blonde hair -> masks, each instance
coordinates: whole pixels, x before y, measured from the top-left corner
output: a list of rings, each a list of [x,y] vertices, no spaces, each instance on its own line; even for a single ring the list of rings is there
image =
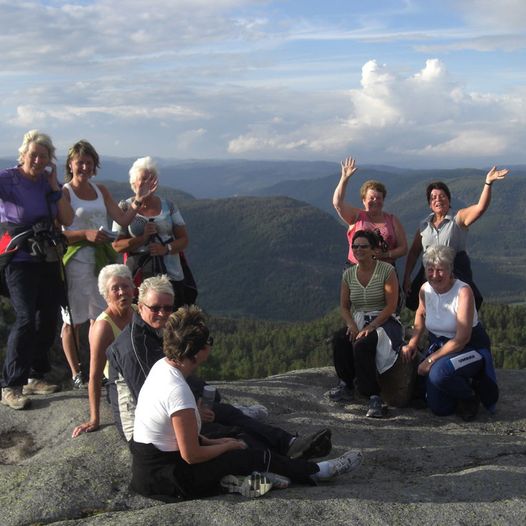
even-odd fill
[[[144,303],[144,299],[150,291],[160,294],[168,294],[174,297],[174,292],[173,287],[170,281],[166,275],[160,275],[151,277],[144,280],[139,287],[139,291],[138,298],[139,303]]]
[[[55,154],[55,148],[49,135],[43,133],[36,129],[28,131],[24,136],[22,143],[18,150],[19,154],[18,161],[22,163],[24,155],[26,154],[29,148],[31,143],[35,143],[46,148],[50,159],[56,159]]]

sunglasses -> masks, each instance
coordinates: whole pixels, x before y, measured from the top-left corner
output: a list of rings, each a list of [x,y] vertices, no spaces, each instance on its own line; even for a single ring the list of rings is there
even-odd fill
[[[360,249],[365,249],[370,248],[370,245],[368,244],[352,244],[351,247],[353,250]]]
[[[150,306],[144,303],[143,304],[143,305],[156,314],[160,313],[162,311],[168,313],[174,312],[173,311],[173,305],[154,305]]]

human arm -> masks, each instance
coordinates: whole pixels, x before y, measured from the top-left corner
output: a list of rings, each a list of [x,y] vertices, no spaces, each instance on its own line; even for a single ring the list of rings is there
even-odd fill
[[[411,290],[411,275],[417,261],[423,249],[422,244],[422,239],[421,234],[419,230],[417,230],[411,246],[407,255],[405,267],[404,271],[403,288],[405,294],[408,295]]]
[[[347,327],[347,331],[346,333],[350,341],[354,341],[359,331],[351,312],[351,307],[350,290],[348,285],[344,278],[342,279],[340,291],[340,314],[343,320]]]
[[[495,166],[493,166],[486,176],[485,182],[478,203],[462,209],[456,214],[456,218],[458,225],[464,228],[468,227],[476,221],[482,216],[489,206],[491,201],[491,191],[493,182],[504,178],[509,173],[508,169],[497,170]]]
[[[341,176],[337,186],[336,187],[333,196],[333,205],[341,219],[349,225],[355,224],[360,209],[357,208],[348,203],[344,202],[347,185],[351,177],[357,170],[355,159],[349,157],[341,162]]]
[[[152,256],[160,256],[175,255],[184,250],[188,244],[188,234],[185,226],[174,225],[172,230],[174,239],[167,243],[152,242],[148,244],[149,251]]]
[[[425,294],[422,287],[419,292],[419,304],[415,314],[412,336],[406,345],[402,346],[401,353],[402,361],[406,363],[411,362],[415,357],[418,352],[418,343],[425,329]]]
[[[77,437],[82,433],[94,431],[99,428],[100,416],[100,408],[101,388],[103,372],[106,361],[106,350],[114,339],[112,330],[108,322],[100,320],[94,323],[90,329],[89,333],[90,355],[90,374],[88,388],[90,415],[90,420],[75,427],[72,434],[73,439]]]
[[[398,299],[398,281],[394,267],[391,267],[390,273],[384,283],[385,306],[379,313],[375,319],[363,327],[361,331],[357,334],[356,339],[364,337],[374,330],[378,329],[382,325],[383,325],[396,310]]]
[[[202,443],[200,440],[195,412],[193,408],[178,410],[171,415],[172,426],[174,430],[181,457],[189,464],[195,464],[205,462],[217,457],[226,452],[232,450],[245,448],[246,444],[239,440],[222,441],[219,443],[205,439]]]
[[[148,222],[144,224],[144,229],[143,234],[133,237],[128,234],[121,234],[112,244],[113,249],[118,253],[133,252],[145,245],[147,245],[151,236],[157,234],[157,227],[154,222]]]
[[[64,192],[62,195],[56,202],[57,210],[57,214],[56,218],[59,223],[63,225],[68,226],[72,224],[74,217],[74,212],[69,201],[69,200],[64,199]],[[51,162],[48,166],[52,169],[47,174],[49,184],[52,192],[62,192],[58,182],[56,164]]]
[[[136,185],[135,195],[130,206],[125,210],[119,207],[106,187],[102,184],[97,185],[103,196],[107,212],[112,219],[122,227],[127,227],[131,222],[137,213],[140,206],[136,204],[144,199],[156,191],[158,184],[157,176],[150,174],[141,179],[140,183]]]
[[[439,359],[449,354],[461,351],[466,345],[470,339],[472,331],[472,327],[474,311],[474,298],[472,290],[468,285],[460,289],[458,295],[458,302],[456,320],[456,333],[454,337],[449,340],[441,347],[436,351],[429,355],[418,367],[418,374],[424,376],[428,374],[433,364]]]

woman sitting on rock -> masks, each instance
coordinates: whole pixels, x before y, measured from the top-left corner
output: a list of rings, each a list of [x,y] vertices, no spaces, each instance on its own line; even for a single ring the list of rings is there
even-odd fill
[[[121,332],[131,321],[134,311],[132,303],[135,290],[130,270],[123,264],[112,264],[104,267],[99,274],[98,279],[99,292],[107,302],[107,309],[101,313],[91,327],[89,333],[90,355],[90,369],[88,389],[90,412],[90,420],[75,427],[72,434],[73,439],[85,432],[95,431],[99,428],[100,412],[100,402],[103,373],[106,362],[106,351],[109,345],[118,337]]]
[[[333,339],[333,352],[335,369],[340,381],[339,385],[328,394],[333,401],[343,402],[352,401],[354,380],[360,393],[370,397],[368,417],[383,417],[386,409],[380,396],[380,386],[376,376],[385,372],[393,366],[397,359],[399,350],[402,344],[402,328],[398,320],[393,317],[396,309],[398,297],[398,282],[395,270],[391,264],[378,260],[375,254],[379,241],[375,233],[367,230],[360,230],[355,233],[352,240],[352,249],[358,264],[349,267],[343,274],[340,297],[340,313],[347,327],[336,333]]]
[[[358,451],[349,451],[337,459],[316,463],[301,459],[291,459],[264,449],[249,449],[243,441],[233,438],[207,439],[200,434],[201,422],[195,399],[186,380],[208,358],[213,342],[200,310],[194,306],[184,306],[171,315],[165,326],[163,348],[165,356],[154,364],[140,392],[136,409],[133,437],[130,446],[133,455],[132,474],[132,488],[140,494],[164,500],[199,497],[217,493],[221,487],[227,491],[255,497],[262,495],[273,487],[284,488],[292,481],[308,484],[329,479],[355,469],[361,464],[362,454]]]
[[[437,415],[448,415],[457,411],[464,420],[469,421],[476,417],[481,400],[488,410],[493,411],[498,397],[498,391],[491,353],[489,337],[479,321],[472,290],[467,284],[454,277],[453,272],[455,252],[451,247],[437,245],[429,248],[422,257],[428,281],[421,287],[419,297],[419,306],[416,312],[413,335],[408,344],[402,348],[402,358],[407,361],[412,360],[418,352],[418,342],[425,328],[429,331],[430,346],[418,368],[418,374],[426,378],[426,398],[428,407]]]

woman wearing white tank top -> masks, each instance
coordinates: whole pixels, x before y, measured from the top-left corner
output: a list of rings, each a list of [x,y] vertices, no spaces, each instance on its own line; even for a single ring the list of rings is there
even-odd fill
[[[76,143],[69,149],[66,165],[66,183],[63,189],[64,198],[72,205],[75,215],[72,225],[63,228],[63,232],[68,241],[68,250],[64,258],[68,291],[69,308],[62,307],[63,327],[61,336],[64,352],[70,368],[74,387],[81,389],[84,385],[77,352],[78,342],[78,327],[89,319],[92,323],[106,307],[106,303],[97,289],[97,274],[106,263],[113,263],[111,244],[112,238],[107,226],[107,216],[123,226],[128,226],[136,214],[142,200],[156,190],[157,182],[153,177],[143,180],[141,185],[137,187],[134,202],[125,213],[121,210],[104,185],[92,183],[91,179],[100,165],[99,155],[89,142],[82,140]]]

